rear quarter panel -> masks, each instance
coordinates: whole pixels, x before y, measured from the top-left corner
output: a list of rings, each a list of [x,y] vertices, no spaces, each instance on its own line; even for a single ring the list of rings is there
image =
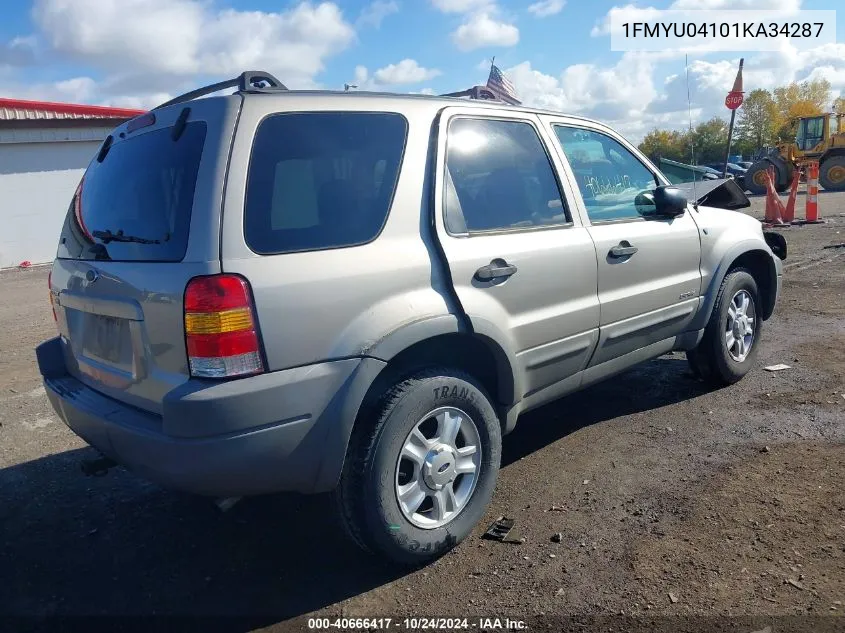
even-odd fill
[[[221,260],[223,271],[243,274],[251,283],[269,370],[277,370],[342,357],[365,355],[391,332],[410,323],[450,313],[446,286],[437,267],[424,210],[428,208],[427,163],[431,125],[439,106],[429,102],[385,98],[384,102],[352,95],[328,98],[306,93],[278,95],[261,95],[245,100],[234,143],[224,202]],[[273,255],[258,255],[249,248],[244,237],[244,204],[250,156],[256,129],[265,116],[282,112],[331,111],[371,112],[377,104],[377,111],[401,113],[407,120],[408,134],[398,182],[386,223],[377,239],[359,246]]]

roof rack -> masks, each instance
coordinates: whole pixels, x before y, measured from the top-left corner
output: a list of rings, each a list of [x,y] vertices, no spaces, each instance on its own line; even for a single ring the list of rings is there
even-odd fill
[[[263,71],[245,71],[238,77],[199,88],[181,95],[157,106],[153,110],[160,109],[172,105],[185,102],[232,87],[238,87],[238,92],[261,92],[271,90],[285,91],[289,89],[280,81],[271,74]]]
[[[485,86],[481,85],[476,85],[466,90],[438,95],[444,97],[468,97],[473,100],[482,100],[497,101],[504,102],[495,93]]]

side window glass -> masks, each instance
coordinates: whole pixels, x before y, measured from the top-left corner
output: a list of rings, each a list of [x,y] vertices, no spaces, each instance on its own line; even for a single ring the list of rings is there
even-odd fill
[[[326,112],[274,114],[263,120],[257,130],[249,167],[244,215],[244,233],[248,246],[258,254],[275,254],[352,246],[366,243],[374,239],[385,223],[398,178],[407,132],[407,123],[401,115],[392,113]]]
[[[611,137],[596,131],[565,126],[555,126],[555,131],[574,174],[591,222],[599,222],[647,217],[656,210],[650,196],[643,195],[652,191],[658,184],[654,175],[645,165],[626,148]]]
[[[447,190],[444,202],[447,226],[452,230],[457,226],[465,225],[467,233],[560,224],[569,222],[569,216],[562,199],[549,157],[534,127],[526,122],[462,118],[455,118],[449,124],[446,156]]]
[[[809,123],[810,130],[808,136],[808,150],[813,148],[823,140],[824,132],[823,134],[824,120],[823,116],[813,119]]]

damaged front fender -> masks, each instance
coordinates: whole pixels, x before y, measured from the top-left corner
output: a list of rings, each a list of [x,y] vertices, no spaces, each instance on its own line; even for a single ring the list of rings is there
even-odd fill
[[[734,179],[720,179],[718,180],[705,180],[693,182],[679,183],[674,186],[682,191],[691,202],[710,207],[731,210],[736,210],[750,207],[751,203],[745,192],[741,189]]]

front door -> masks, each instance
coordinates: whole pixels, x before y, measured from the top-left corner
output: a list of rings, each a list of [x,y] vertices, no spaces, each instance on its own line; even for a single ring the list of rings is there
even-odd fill
[[[455,291],[476,332],[491,335],[505,341],[518,363],[518,398],[533,395],[583,370],[598,340],[597,270],[594,245],[587,231],[572,214],[568,202],[573,193],[569,185],[562,189],[555,170],[560,160],[546,149],[550,139],[533,114],[520,115],[476,108],[449,108],[442,114],[438,172],[437,235],[446,255]]]
[[[651,217],[649,200],[640,195],[664,183],[621,139],[607,130],[584,123],[552,122],[552,128],[570,168],[597,252],[599,297],[601,312],[601,335],[598,349],[590,364],[596,365],[682,333],[698,308],[701,285],[700,262],[700,239],[697,226],[689,211],[680,217],[665,219]]]

